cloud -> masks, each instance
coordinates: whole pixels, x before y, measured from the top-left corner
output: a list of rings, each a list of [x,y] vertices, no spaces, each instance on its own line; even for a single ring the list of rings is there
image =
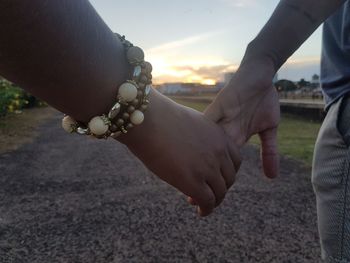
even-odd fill
[[[191,82],[210,83],[215,82],[221,79],[223,72],[230,70],[232,63],[218,56],[212,55],[205,55],[196,52],[197,47],[202,42],[215,37],[224,31],[216,31],[214,32],[209,32],[165,43],[149,49],[146,52],[147,58],[152,64],[154,69],[153,74],[155,84],[156,83],[173,82]]]
[[[294,67],[307,65],[310,64],[319,64],[320,62],[320,56],[312,56],[314,57],[293,58],[293,57],[288,60],[285,65],[288,66],[294,66]]]
[[[259,6],[259,2],[256,0],[220,0],[220,1],[225,3],[232,7],[238,8],[255,7]]]
[[[223,74],[227,72],[234,71],[237,69],[233,66],[228,64],[227,64],[222,65],[205,66],[197,67],[193,67],[189,66],[181,67],[182,66],[174,68],[177,70],[182,70],[186,69],[189,72],[191,72],[191,74],[199,76],[204,79],[213,79],[217,80],[221,79]]]
[[[220,33],[222,33],[217,31],[218,32],[210,32],[197,35],[166,43],[160,45],[149,49],[145,52],[148,53],[153,54],[162,53],[170,51],[172,51],[175,49],[183,47],[194,44],[201,41],[211,38]]]
[[[303,78],[307,80],[311,80],[312,75],[315,74],[320,74],[320,59],[319,55],[314,57],[306,57],[302,58],[298,57],[292,58],[287,61],[284,66],[278,71],[279,79],[287,79],[295,81],[297,81]]]
[[[226,72],[232,72],[236,70],[237,66],[227,63],[219,65],[206,65],[200,66],[186,65],[180,66],[182,65],[176,66],[174,65],[170,67],[161,74],[160,74],[154,78],[155,83],[174,82],[187,82],[210,83],[214,83],[223,80],[223,77]]]

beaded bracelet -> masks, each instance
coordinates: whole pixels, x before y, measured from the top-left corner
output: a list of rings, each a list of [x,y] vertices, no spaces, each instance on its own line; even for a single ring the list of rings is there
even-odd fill
[[[126,134],[134,125],[140,125],[144,120],[144,115],[149,103],[149,95],[152,88],[152,65],[144,60],[144,54],[143,50],[126,40],[124,36],[116,35],[121,40],[126,52],[126,57],[130,65],[134,66],[132,80],[128,80],[121,85],[118,90],[117,100],[108,113],[103,115],[94,117],[85,125],[75,120],[70,116],[66,115],[62,121],[62,128],[69,133],[76,133],[82,135],[90,135],[99,139],[103,138],[106,139],[110,137],[115,138],[122,134]]]

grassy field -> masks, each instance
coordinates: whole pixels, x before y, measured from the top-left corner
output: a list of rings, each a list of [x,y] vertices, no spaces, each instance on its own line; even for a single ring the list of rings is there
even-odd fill
[[[287,115],[282,115],[281,123],[279,127],[278,136],[279,150],[281,154],[288,156],[301,161],[306,164],[311,166],[312,162],[312,158],[314,146],[321,123],[309,121],[295,116]],[[184,100],[178,99],[176,101],[179,103],[197,110],[202,111],[205,109],[208,104],[203,102],[192,102]],[[254,144],[259,144],[259,140],[257,137],[253,137],[250,142]]]

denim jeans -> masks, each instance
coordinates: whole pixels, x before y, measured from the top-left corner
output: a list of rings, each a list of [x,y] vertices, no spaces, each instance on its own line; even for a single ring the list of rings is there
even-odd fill
[[[345,96],[333,104],[330,108],[319,132],[316,144],[313,163],[312,180],[313,187],[316,195],[318,223],[322,255],[322,259],[326,262],[334,262],[341,263],[350,262],[350,186],[349,175],[350,171],[349,167],[350,161],[350,98]]]

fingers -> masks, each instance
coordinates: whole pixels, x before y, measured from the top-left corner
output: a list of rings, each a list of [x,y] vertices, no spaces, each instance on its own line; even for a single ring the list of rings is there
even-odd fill
[[[277,128],[274,128],[266,130],[263,132],[259,133],[259,135],[261,142],[261,157],[263,166],[263,170],[265,175],[270,178],[275,178],[279,173],[279,157],[277,147]]]
[[[223,177],[224,177],[226,182],[227,188],[228,189],[232,186],[235,180],[236,173],[237,173],[240,167],[241,163],[241,156],[238,147],[230,140],[227,141],[228,151],[228,155],[226,159],[224,160],[221,168]]]
[[[187,197],[187,202],[191,205],[195,206],[198,205],[195,200],[191,197]]]
[[[209,187],[214,195],[215,199],[215,207],[219,206],[225,197],[226,194],[228,189],[233,185],[235,178],[235,173],[236,175],[235,169],[233,163],[229,160],[227,160],[222,166],[221,171],[221,175],[223,176],[217,177],[213,177],[207,181]],[[194,206],[197,206],[201,204],[195,199],[196,198],[191,197],[187,197],[187,199],[188,203]]]
[[[214,100],[206,109],[205,108],[204,115],[211,120],[216,123],[217,122],[222,118],[221,106],[216,104]]]
[[[208,180],[207,182],[209,186],[213,192],[215,196],[215,207],[219,206],[223,200],[226,194],[228,187],[227,189],[226,183],[223,177],[222,176],[218,177],[213,176],[213,177]],[[232,173],[232,170],[231,171]]]
[[[233,184],[235,180],[236,170],[233,163],[230,159],[226,159],[228,160],[224,160],[221,167],[221,173],[223,178],[225,182],[226,187],[227,191]]]
[[[222,163],[221,168],[221,177],[213,177],[207,181],[209,186],[214,194],[215,196],[215,206],[218,206],[223,200],[228,189],[234,184],[236,173],[239,168],[241,163],[241,159],[239,151],[237,147],[232,142],[228,141],[228,149],[227,156]],[[193,197],[187,197],[187,202],[194,206],[198,206],[199,202]]]
[[[204,183],[200,189],[201,189],[199,194],[194,196],[193,197],[193,198],[198,206],[197,210],[199,215],[203,217],[209,215],[214,210],[216,203],[216,198],[212,190],[209,186],[208,184]]]
[[[227,141],[228,151],[229,155],[231,160],[233,163],[235,171],[238,172],[239,169],[242,161],[240,152],[238,148],[235,143],[231,140],[229,140]]]

